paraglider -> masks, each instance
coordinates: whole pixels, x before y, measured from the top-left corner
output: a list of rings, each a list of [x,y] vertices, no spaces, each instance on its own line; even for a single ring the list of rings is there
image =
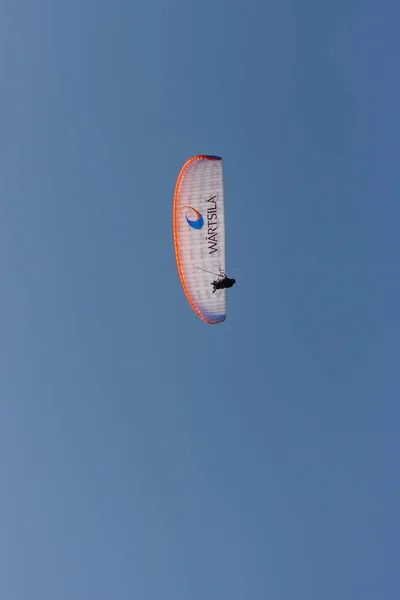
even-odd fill
[[[220,157],[211,155],[197,155],[188,160],[181,170],[176,185],[174,198],[173,221],[175,250],[178,270],[182,285],[189,303],[198,316],[209,324],[222,323],[226,318],[226,289],[232,287],[236,282],[225,275],[225,217],[224,202],[223,161]],[[218,278],[210,281],[210,273]]]
[[[213,281],[211,285],[213,285],[213,292],[211,293],[215,293],[218,290],[230,288],[236,283],[235,279],[228,278],[224,272],[220,272],[222,273],[219,275],[217,280]]]

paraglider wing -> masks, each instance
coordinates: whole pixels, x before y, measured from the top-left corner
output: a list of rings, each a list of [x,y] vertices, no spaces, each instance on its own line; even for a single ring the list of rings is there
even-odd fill
[[[173,218],[174,226],[174,241],[178,270],[185,293],[190,304],[199,317],[209,324],[216,324],[226,320],[226,292],[224,288],[213,294],[212,283],[221,272],[225,272],[225,229],[223,171],[223,160],[219,157],[208,155],[198,155],[188,160],[181,170],[175,189]]]

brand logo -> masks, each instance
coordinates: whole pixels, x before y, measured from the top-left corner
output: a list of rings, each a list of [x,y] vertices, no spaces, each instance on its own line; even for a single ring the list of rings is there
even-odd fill
[[[193,228],[194,229],[199,230],[203,227],[204,223],[204,221],[203,217],[199,211],[190,206],[185,206],[181,208],[184,209],[188,209],[190,210],[186,210],[186,220],[189,226]],[[191,218],[190,220],[189,216],[193,217],[197,217],[195,219]]]
[[[218,221],[217,200],[216,202],[217,196],[213,196],[204,201],[208,203],[207,214],[207,235],[206,240],[208,245],[209,255],[211,255],[215,252],[218,252]]]

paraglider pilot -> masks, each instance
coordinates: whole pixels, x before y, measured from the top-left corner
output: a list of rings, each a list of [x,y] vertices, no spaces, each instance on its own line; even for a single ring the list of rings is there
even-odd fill
[[[217,290],[223,289],[230,288],[236,283],[235,279],[228,278],[225,273],[221,270],[221,274],[218,278],[218,279],[212,282],[211,285],[213,285],[213,294]]]

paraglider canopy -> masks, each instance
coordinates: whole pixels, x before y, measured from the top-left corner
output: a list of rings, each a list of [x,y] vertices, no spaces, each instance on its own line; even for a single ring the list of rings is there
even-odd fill
[[[213,291],[212,287],[215,277],[225,273],[225,225],[223,171],[223,162],[221,158],[213,155],[198,155],[188,160],[180,172],[175,189],[173,218],[175,251],[178,269],[183,288],[190,304],[198,316],[209,324],[222,323],[226,318],[226,286],[222,286]]]

